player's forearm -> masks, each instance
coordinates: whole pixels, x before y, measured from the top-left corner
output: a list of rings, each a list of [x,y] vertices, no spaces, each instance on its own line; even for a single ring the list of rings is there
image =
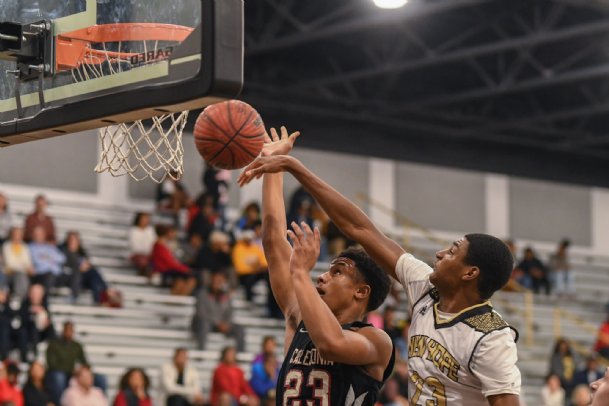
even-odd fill
[[[307,168],[298,160],[293,159],[288,162],[287,171],[291,173],[308,192],[312,195],[329,217],[346,236],[357,241],[357,230],[375,230],[376,228],[364,212],[335,189],[312,172]]]
[[[322,299],[311,281],[311,278],[308,272],[301,271],[293,274],[294,289],[298,303],[302,319],[311,338],[320,354],[327,360],[333,360],[332,355],[335,347],[343,337],[343,331],[341,326],[336,317]]]

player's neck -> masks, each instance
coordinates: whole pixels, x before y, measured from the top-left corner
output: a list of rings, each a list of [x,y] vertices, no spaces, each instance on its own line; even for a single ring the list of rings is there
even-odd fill
[[[365,315],[366,314],[356,308],[351,308],[349,309],[339,310],[333,313],[341,325],[363,320]]]
[[[468,308],[484,302],[484,300],[480,299],[478,292],[471,292],[463,290],[449,293],[439,292],[438,310],[448,313],[457,313]]]

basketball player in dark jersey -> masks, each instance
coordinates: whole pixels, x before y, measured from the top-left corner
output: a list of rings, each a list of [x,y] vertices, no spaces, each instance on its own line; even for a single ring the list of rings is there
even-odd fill
[[[285,359],[278,377],[276,396],[278,405],[304,405],[335,406],[341,405],[352,406],[374,405],[379,391],[393,369],[394,352],[391,340],[386,333],[362,321],[367,313],[382,304],[390,289],[390,280],[362,250],[347,250],[332,262],[329,270],[320,276],[314,285],[309,273],[316,263],[319,252],[320,237],[317,228],[313,231],[305,224],[300,226],[293,222],[290,236],[294,244],[293,250],[286,238],[286,217],[283,196],[283,174],[266,174],[263,183],[263,243],[268,264],[272,291],[286,319],[285,340]],[[280,138],[272,128],[273,143],[269,138],[263,151],[264,155],[285,154],[290,151],[298,132],[288,137],[287,130],[282,127]]]

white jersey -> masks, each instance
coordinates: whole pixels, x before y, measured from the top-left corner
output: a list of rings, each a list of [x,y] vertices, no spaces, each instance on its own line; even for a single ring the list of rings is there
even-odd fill
[[[517,334],[492,308],[488,301],[466,309],[456,314],[449,314],[439,311],[437,307],[438,294],[429,280],[429,275],[433,271],[428,265],[409,254],[404,254],[399,259],[396,266],[396,275],[406,291],[411,305],[412,320],[409,330],[408,362],[410,375],[409,392],[411,405],[424,405],[447,406],[459,405],[476,406],[488,405],[487,396],[502,394],[520,394],[521,376],[516,364],[517,358],[516,342]]]

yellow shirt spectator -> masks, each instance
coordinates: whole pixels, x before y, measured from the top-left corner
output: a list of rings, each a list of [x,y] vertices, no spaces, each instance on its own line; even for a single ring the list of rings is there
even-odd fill
[[[233,248],[232,255],[233,264],[237,275],[247,275],[261,272],[266,270],[268,266],[263,250],[260,246],[252,241],[246,231],[244,234],[243,239],[237,242]]]

